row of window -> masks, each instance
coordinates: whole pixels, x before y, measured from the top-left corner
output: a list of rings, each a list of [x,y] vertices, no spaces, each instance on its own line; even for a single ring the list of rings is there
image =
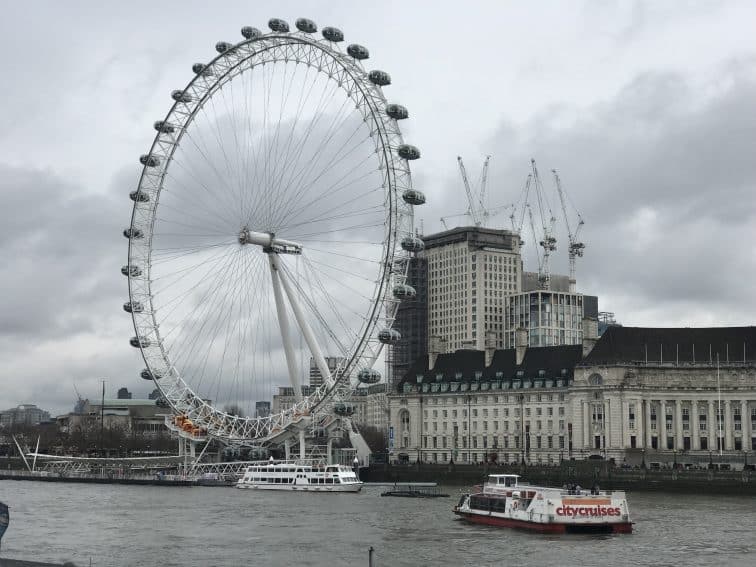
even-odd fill
[[[492,436],[489,441],[489,436],[470,436],[469,441],[467,436],[454,437],[442,436],[423,436],[423,449],[434,448],[432,449],[443,448],[468,449],[487,448],[496,449],[501,448],[506,449],[510,448],[521,449],[521,435],[509,436]],[[528,434],[525,436],[527,449],[565,449],[565,436]]]
[[[423,415],[424,419],[428,419],[429,415],[434,419],[442,418],[445,419],[449,417],[456,418],[460,415],[464,418],[468,417],[468,410],[464,407],[458,415],[458,410],[454,409],[449,414],[449,410],[436,410],[438,409],[429,410],[425,409]],[[551,406],[534,408],[528,407],[524,407],[524,413],[526,417],[530,417],[532,412],[539,417],[543,415],[552,416],[555,414],[555,407]],[[500,413],[500,408],[494,408],[489,412],[488,408],[479,409],[477,408],[472,408],[470,414],[474,418],[480,417],[487,418],[491,415],[495,418],[499,417]],[[565,406],[557,406],[556,413],[560,416],[565,416]],[[509,417],[510,413],[509,408],[501,408],[501,417]],[[514,407],[512,414],[519,417],[521,413],[521,407]],[[548,401],[552,401],[554,396],[549,396]],[[540,395],[536,401],[541,402]]]

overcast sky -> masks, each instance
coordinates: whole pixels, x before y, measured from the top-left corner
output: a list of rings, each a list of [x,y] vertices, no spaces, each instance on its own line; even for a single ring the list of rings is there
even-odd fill
[[[155,136],[151,124],[169,109],[171,90],[183,87],[191,77],[191,63],[212,59],[217,40],[238,41],[243,24],[265,29],[269,17],[304,18],[343,29],[347,40],[369,47],[369,66],[391,73],[387,97],[408,107],[412,118],[402,123],[405,140],[420,147],[423,157],[413,164],[414,186],[426,193],[429,203],[418,211],[426,234],[441,229],[440,216],[462,214],[467,207],[455,156],[462,155],[473,178],[478,175],[484,156],[490,153],[490,206],[515,202],[534,157],[548,186],[551,167],[559,170],[564,186],[586,222],[582,236],[587,248],[576,272],[580,291],[598,295],[600,309],[610,311],[626,326],[689,326],[752,325],[756,317],[756,246],[756,158],[756,47],[753,36],[756,6],[753,2],[378,2],[222,2],[182,2],[43,2],[6,4],[0,23],[0,49],[4,55],[0,113],[0,259],[0,312],[1,408],[32,402],[55,413],[69,411],[77,394],[95,397],[104,378],[110,397],[122,385],[143,396],[151,388],[137,376],[144,363],[127,341],[133,333],[129,317],[120,309],[128,294],[121,270],[128,248],[121,232],[131,217],[128,192],[136,187],[140,170],[137,159]],[[566,236],[558,233],[560,247],[554,260],[554,272],[567,273]],[[495,217],[492,224],[509,227],[507,217]]]

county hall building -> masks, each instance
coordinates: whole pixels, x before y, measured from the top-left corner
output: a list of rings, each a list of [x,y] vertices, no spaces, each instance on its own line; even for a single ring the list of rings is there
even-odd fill
[[[398,382],[396,392],[390,396],[390,458],[395,461],[453,462],[466,463],[486,461],[554,464],[563,459],[607,458],[619,464],[655,466],[702,466],[710,464],[739,468],[756,461],[756,327],[710,328],[640,328],[612,326],[597,340],[591,322],[586,321],[582,345],[530,347],[522,330],[513,349],[461,349],[452,353],[434,352],[419,358]]]

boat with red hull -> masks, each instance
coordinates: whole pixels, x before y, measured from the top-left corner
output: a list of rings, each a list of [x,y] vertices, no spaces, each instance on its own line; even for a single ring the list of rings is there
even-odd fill
[[[479,524],[528,530],[543,533],[632,533],[632,527],[625,493],[621,491],[582,490],[578,487],[560,489],[520,484],[518,475],[490,475],[485,485],[476,487],[470,493],[462,495],[453,512],[467,521]]]

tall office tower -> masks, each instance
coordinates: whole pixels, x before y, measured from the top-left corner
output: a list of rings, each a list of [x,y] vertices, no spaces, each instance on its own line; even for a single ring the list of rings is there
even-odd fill
[[[395,386],[403,377],[417,358],[427,353],[428,334],[427,329],[428,300],[427,289],[428,284],[427,275],[427,260],[420,255],[414,255],[408,259],[407,276],[406,283],[415,289],[416,295],[414,299],[404,299],[400,302],[394,322],[393,327],[401,333],[402,339],[396,344],[391,346],[388,382],[391,392],[395,391]]]
[[[522,268],[519,234],[511,231],[476,227],[460,227],[424,237],[425,249],[423,254],[427,261],[428,336],[445,339],[447,352],[452,352],[463,347],[484,350],[487,333],[494,341],[493,348],[505,348],[505,328],[504,297],[521,292]]]

